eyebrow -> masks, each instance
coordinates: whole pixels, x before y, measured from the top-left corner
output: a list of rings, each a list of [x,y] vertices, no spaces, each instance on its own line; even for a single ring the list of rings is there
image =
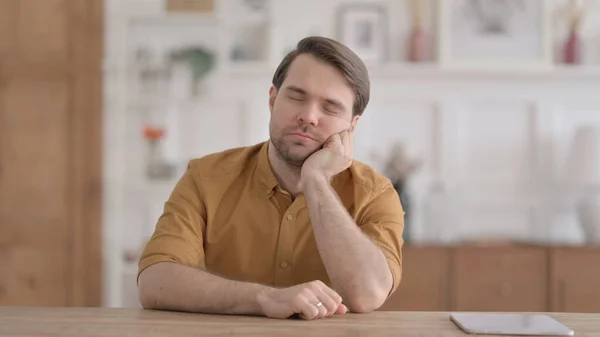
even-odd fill
[[[307,92],[303,89],[299,87],[295,86],[287,86],[284,90],[291,91],[304,95],[307,95]]]
[[[307,91],[299,87],[292,85],[285,87],[285,90],[294,92],[298,93],[302,95],[308,95]],[[346,109],[344,105],[339,101],[335,99],[329,98],[325,98],[324,100],[329,104],[333,105],[338,108],[344,110]]]

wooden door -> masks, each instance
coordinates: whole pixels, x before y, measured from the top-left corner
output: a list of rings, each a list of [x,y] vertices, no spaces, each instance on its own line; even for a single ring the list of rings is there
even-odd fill
[[[553,249],[550,266],[551,270],[552,311],[561,312],[592,313],[600,313],[600,248],[582,248],[561,248]]]
[[[102,0],[0,0],[0,305],[89,306],[100,304],[101,296],[100,272],[101,268],[101,129]]]
[[[548,262],[547,251],[543,247],[509,246],[475,247],[460,247],[455,250],[453,265],[454,282],[453,305],[452,311],[526,311],[543,312],[549,310],[548,286]]]
[[[446,311],[450,310],[451,288],[450,277],[451,249],[439,247],[404,246],[403,251],[403,274],[401,282],[397,290],[379,310],[382,311]]]

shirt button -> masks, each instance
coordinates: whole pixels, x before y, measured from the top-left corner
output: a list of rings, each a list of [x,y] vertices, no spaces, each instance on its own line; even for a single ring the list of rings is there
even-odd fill
[[[287,219],[290,220],[292,220],[293,216],[292,218],[292,215],[287,215]]]
[[[287,262],[283,262],[279,265],[282,266],[280,267],[284,269],[288,267],[288,263]]]

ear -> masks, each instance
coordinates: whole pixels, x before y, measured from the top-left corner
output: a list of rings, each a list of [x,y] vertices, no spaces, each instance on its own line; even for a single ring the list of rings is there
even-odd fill
[[[354,131],[358,122],[359,118],[360,120],[360,115],[356,115],[352,117],[351,125],[352,127],[352,131]]]
[[[275,100],[277,93],[277,89],[276,87],[272,85],[270,88],[269,93],[269,105],[270,113],[272,113]]]

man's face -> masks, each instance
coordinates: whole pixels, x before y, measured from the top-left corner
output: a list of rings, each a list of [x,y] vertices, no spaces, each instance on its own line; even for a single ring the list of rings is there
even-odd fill
[[[312,55],[303,54],[296,57],[288,70],[287,76],[279,90],[271,86],[269,104],[271,115],[269,128],[271,141],[281,158],[291,165],[300,166],[313,153],[321,149],[325,141],[332,135],[354,127],[360,116],[352,116],[354,93],[341,72],[334,67],[316,59]]]

